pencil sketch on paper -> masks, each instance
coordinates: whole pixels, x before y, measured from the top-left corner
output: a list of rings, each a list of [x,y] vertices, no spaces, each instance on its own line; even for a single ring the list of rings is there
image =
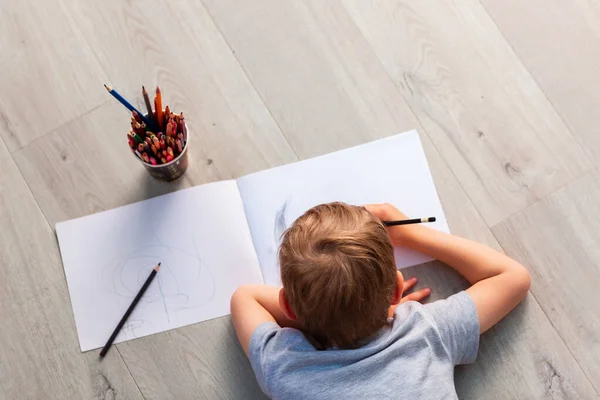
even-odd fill
[[[144,321],[140,319],[131,319],[126,322],[123,326],[121,331],[126,338],[135,338],[137,337],[136,330],[144,325],[145,321]]]
[[[275,216],[273,234],[273,240],[274,238],[272,249],[273,253],[277,254],[282,237],[284,233],[288,227],[288,221],[290,218],[286,214],[289,209],[290,200],[288,197],[283,203],[275,212]]]
[[[143,246],[124,256],[107,263],[102,270],[100,278],[106,292],[114,296],[118,303],[129,304],[148,276],[149,272],[157,263],[161,262],[160,272],[156,278],[156,284],[150,286],[140,301],[140,305],[144,303],[158,303],[162,315],[141,315],[127,322],[123,330],[126,337],[137,338],[136,330],[142,327],[146,327],[158,318],[171,322],[172,317],[178,312],[199,307],[210,302],[215,295],[216,287],[213,276],[198,254],[182,248],[161,244]]]

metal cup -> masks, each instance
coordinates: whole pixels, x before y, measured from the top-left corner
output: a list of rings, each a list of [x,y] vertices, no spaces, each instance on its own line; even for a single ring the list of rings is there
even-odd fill
[[[185,130],[187,139],[181,154],[166,164],[160,164],[154,165],[145,162],[141,159],[134,155],[136,159],[137,159],[141,162],[152,177],[158,180],[168,182],[176,180],[182,176],[188,167],[188,152],[190,136],[185,122],[185,120],[183,129]]]

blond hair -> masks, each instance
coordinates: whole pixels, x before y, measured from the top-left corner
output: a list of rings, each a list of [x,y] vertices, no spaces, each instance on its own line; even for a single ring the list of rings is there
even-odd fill
[[[297,219],[284,234],[279,252],[281,275],[284,291],[289,304],[308,334],[324,347],[353,348],[359,346],[361,341],[376,333],[387,321],[388,309],[393,298],[397,282],[393,249],[386,231],[381,222],[362,207],[337,202],[316,206]]]

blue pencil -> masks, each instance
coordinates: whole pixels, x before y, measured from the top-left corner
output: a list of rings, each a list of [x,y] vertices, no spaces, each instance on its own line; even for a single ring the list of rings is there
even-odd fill
[[[104,84],[107,91],[116,99],[128,109],[133,112],[134,110],[138,114],[147,127],[153,131],[154,133],[158,133],[158,130],[156,130],[156,126],[150,121],[138,110],[118,93],[118,92],[108,85]]]

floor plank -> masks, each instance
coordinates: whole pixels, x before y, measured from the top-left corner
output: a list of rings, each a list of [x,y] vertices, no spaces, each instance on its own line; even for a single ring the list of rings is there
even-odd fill
[[[395,86],[338,2],[283,2],[267,1],[240,4],[236,2],[205,0],[205,4],[258,91],[299,156],[304,158],[415,127],[421,128]],[[547,383],[552,377],[543,366],[543,359],[551,360],[565,376],[565,384],[571,393],[586,395],[594,391],[534,299],[530,299],[519,311],[482,339],[480,358],[472,367],[456,371],[457,389],[461,398],[497,398],[500,394],[506,398],[523,397],[545,399]],[[443,205],[453,232],[499,247],[489,229],[428,137],[421,135]],[[455,273],[437,263],[407,271],[420,277],[422,284],[432,284],[438,299],[463,288],[465,283]],[[520,363],[533,367],[525,373],[521,371]],[[512,343],[510,337],[519,337],[518,343]],[[500,376],[511,380],[510,386]],[[505,358],[498,357],[498,353],[505,353]]]
[[[70,10],[93,47],[112,84],[137,103],[141,100],[133,90],[146,81],[161,84],[166,104],[185,111],[190,133],[190,166],[182,180],[167,185],[152,180],[129,152],[125,139],[129,116],[118,103],[111,101],[33,142],[13,155],[51,224],[61,221],[144,199],[194,184],[230,178],[296,160],[294,153],[200,3],[196,2],[157,2],[95,4],[87,3],[70,3]],[[238,346],[228,318],[224,318],[117,345],[146,399],[190,398],[262,398],[244,353]],[[172,28],[166,25],[140,35],[146,20],[176,20],[181,22]],[[155,67],[145,71],[132,61],[133,58]],[[95,29],[106,33],[99,38]]]
[[[112,399],[117,398],[142,399],[140,392],[118,352],[110,352],[104,360],[100,361],[96,354],[80,352],[66,284],[55,237],[18,170],[2,140],[0,142],[0,227],[0,312],[2,327],[0,334],[0,374],[2,381],[0,388],[0,399]]]
[[[267,399],[259,388],[248,360],[239,345],[229,316],[139,339],[118,345],[121,352],[146,399],[208,399]]]
[[[104,81],[104,74],[87,43],[82,38],[72,20],[57,2],[24,0],[16,2],[0,2],[0,96],[0,124],[4,127],[2,136],[11,152],[35,139],[101,104],[107,99],[100,91],[92,89]]]
[[[205,177],[207,169],[217,171],[220,178],[229,178],[296,160],[295,155],[212,21],[199,1],[180,0],[168,2],[157,0],[122,2],[116,1],[103,3],[61,0],[69,5],[69,11],[98,60],[111,84],[143,109],[141,85],[152,88],[159,83],[163,92],[163,104],[169,104],[172,110],[183,111],[195,134],[192,149],[204,153],[206,164],[195,163],[189,176],[195,184],[202,183],[195,176]],[[148,21],[152,21],[153,29],[148,30]],[[105,90],[100,84],[98,90]]]
[[[591,384],[557,333],[534,297],[529,294],[525,301],[505,319],[481,337],[478,358],[474,364],[457,368],[455,372],[455,382],[458,395],[460,399],[510,399],[519,398],[536,399],[559,398],[598,398]],[[500,246],[431,141],[424,137],[424,146],[440,198],[453,233],[485,244],[500,251]],[[446,297],[469,286],[457,273],[437,261],[425,265],[404,270],[404,276],[418,276],[420,287],[430,286],[433,290],[430,301]]]
[[[411,108],[446,160],[488,224],[492,225],[559,188],[589,169],[590,162],[565,125],[477,0],[450,2],[387,0],[383,2],[343,0],[349,13],[369,42]]]
[[[0,5],[0,65],[5,73],[0,79],[0,133],[14,156],[16,167],[0,139],[0,186],[12,189],[0,191],[0,269],[0,315],[9,328],[0,330],[1,377],[10,377],[0,390],[0,397],[113,398],[263,398],[227,317],[120,344],[99,364],[96,352],[80,354],[58,250],[50,224],[206,182],[230,178],[418,127],[452,231],[500,249],[488,226],[527,206],[588,170],[591,163],[477,1],[442,4],[426,2],[280,1],[193,0],[106,2],[59,0],[34,7],[30,2]],[[455,370],[459,398],[599,398],[590,381],[598,377],[590,362],[597,355],[596,320],[582,317],[588,296],[553,298],[551,287],[572,293],[577,286],[563,285],[561,265],[571,265],[567,249],[578,248],[576,282],[597,286],[597,270],[592,270],[599,227],[596,220],[579,221],[600,195],[595,177],[580,180],[593,188],[587,193],[578,181],[541,202],[536,218],[519,220],[518,215],[493,229],[509,252],[535,270],[533,292],[519,308],[482,338],[477,363]],[[191,131],[190,168],[182,180],[168,185],[152,180],[129,152],[124,140],[129,115],[100,86],[107,81],[141,107],[140,86],[162,85],[166,103],[185,112]],[[436,262],[406,271],[434,288],[433,300],[465,288],[465,282],[448,268]],[[538,233],[532,221],[551,219],[572,235],[566,239],[550,225]],[[538,248],[551,242],[554,261],[548,261]],[[579,321],[582,331],[565,338]]]
[[[13,155],[52,226],[57,222],[108,209],[187,187],[192,179],[200,182],[215,181],[223,176],[216,168],[204,168],[207,159],[200,148],[190,153],[190,163],[198,166],[197,171],[191,171],[175,183],[160,183],[151,178],[130,152],[123,139],[128,118],[119,105],[111,102],[28,145]],[[228,317],[117,345],[146,399],[191,398],[240,398],[242,393],[253,394],[260,399],[260,391],[242,350],[238,346]],[[57,244],[52,242],[52,251],[57,252]],[[65,307],[71,313],[67,295]],[[106,141],[122,144],[106,146]],[[223,388],[209,382],[222,382]],[[87,132],[84,141],[80,132]],[[225,352],[225,343],[231,348]],[[72,340],[77,347],[76,335]],[[122,114],[124,118],[113,118]],[[98,351],[87,353],[97,355]]]
[[[535,0],[531,1],[505,0],[481,0],[486,9],[523,63],[528,68],[559,114],[582,144],[593,156],[596,161],[600,155],[600,137],[597,132],[597,128],[600,124],[600,115],[597,111],[600,107],[600,79],[598,73],[600,69],[600,2],[589,0],[562,1],[558,0]],[[539,14],[543,9],[543,17]]]
[[[416,128],[418,123],[395,88],[393,82],[377,60],[374,53],[338,2],[261,0],[244,2],[213,0],[205,0],[206,7],[270,111],[300,158],[306,158]]]
[[[519,213],[493,228],[494,233],[509,254],[525,262],[532,276],[532,292],[574,356],[597,390],[600,394],[600,342],[597,337],[600,327],[600,304],[597,299],[597,292],[600,284],[600,222],[598,200],[600,196],[600,171],[596,170]]]
[[[118,102],[110,102],[71,122],[16,151],[13,156],[45,215],[52,227],[58,222],[102,211],[191,186],[187,174],[178,181],[171,183],[162,183],[151,178],[129,149],[126,140],[128,130],[129,116]],[[202,163],[205,158],[200,149],[190,148],[190,164]],[[216,175],[212,169],[206,169],[203,175],[197,175],[197,179],[216,180]]]

